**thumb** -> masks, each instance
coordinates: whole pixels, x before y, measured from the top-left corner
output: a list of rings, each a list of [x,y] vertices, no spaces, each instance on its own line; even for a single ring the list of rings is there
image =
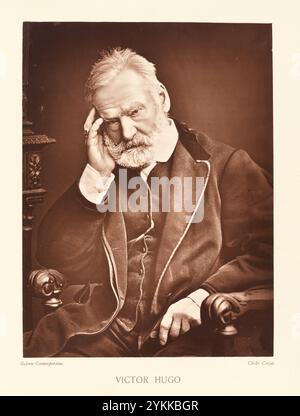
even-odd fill
[[[156,338],[158,335],[158,330],[153,330],[150,334],[150,338]]]
[[[150,338],[156,338],[158,336],[159,332],[160,324],[161,320],[159,320],[155,325],[153,329],[150,334]]]

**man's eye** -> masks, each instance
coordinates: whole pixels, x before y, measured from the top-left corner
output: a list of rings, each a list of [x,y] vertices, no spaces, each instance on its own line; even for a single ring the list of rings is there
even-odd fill
[[[135,117],[140,114],[143,108],[141,107],[139,107],[131,111],[129,115],[131,116],[129,117]]]
[[[110,121],[106,121],[106,124],[109,129],[113,130],[117,130],[120,126],[120,122],[117,120],[112,120]]]

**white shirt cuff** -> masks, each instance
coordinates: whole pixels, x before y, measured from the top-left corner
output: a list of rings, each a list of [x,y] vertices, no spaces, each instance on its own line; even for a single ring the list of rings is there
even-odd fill
[[[89,164],[87,164],[83,172],[79,181],[79,188],[82,195],[89,201],[97,205],[102,203],[106,195],[109,188],[115,177],[115,176],[112,172],[109,177],[103,176]]]

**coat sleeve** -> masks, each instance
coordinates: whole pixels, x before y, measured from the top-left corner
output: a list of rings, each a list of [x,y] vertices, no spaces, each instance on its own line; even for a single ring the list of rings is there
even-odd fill
[[[42,267],[52,268],[56,269],[65,275],[68,284],[82,284],[88,282],[98,282],[101,278],[98,271],[105,272],[105,266],[106,268],[104,251],[101,239],[101,229],[106,214],[98,212],[96,206],[85,199],[81,194],[78,187],[78,182],[76,182],[64,193],[50,209],[45,216],[39,228],[38,232],[37,251],[36,256],[37,260]]]
[[[223,254],[227,262],[221,267],[203,283],[202,287],[210,292],[228,292],[244,290],[250,287],[272,283],[273,273],[273,199],[270,175],[253,161],[244,150],[236,150],[231,156],[225,167],[220,186],[222,235],[223,241]]]

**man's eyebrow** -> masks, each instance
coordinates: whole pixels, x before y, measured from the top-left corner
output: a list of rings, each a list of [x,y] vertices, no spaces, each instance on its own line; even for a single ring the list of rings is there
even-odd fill
[[[143,106],[145,105],[140,102],[135,102],[133,103],[128,107],[127,112],[133,111],[135,109],[139,107],[145,107]]]
[[[113,118],[105,117],[101,116],[102,119],[107,122],[118,121],[119,121],[119,118],[117,117],[111,117]]]
[[[134,102],[127,107],[127,108],[122,111],[121,115],[127,114],[133,111],[139,107],[144,107],[144,104],[138,101],[136,102]],[[104,117],[100,112],[99,114],[100,116],[104,121],[109,122],[115,121],[119,121],[119,117]]]

